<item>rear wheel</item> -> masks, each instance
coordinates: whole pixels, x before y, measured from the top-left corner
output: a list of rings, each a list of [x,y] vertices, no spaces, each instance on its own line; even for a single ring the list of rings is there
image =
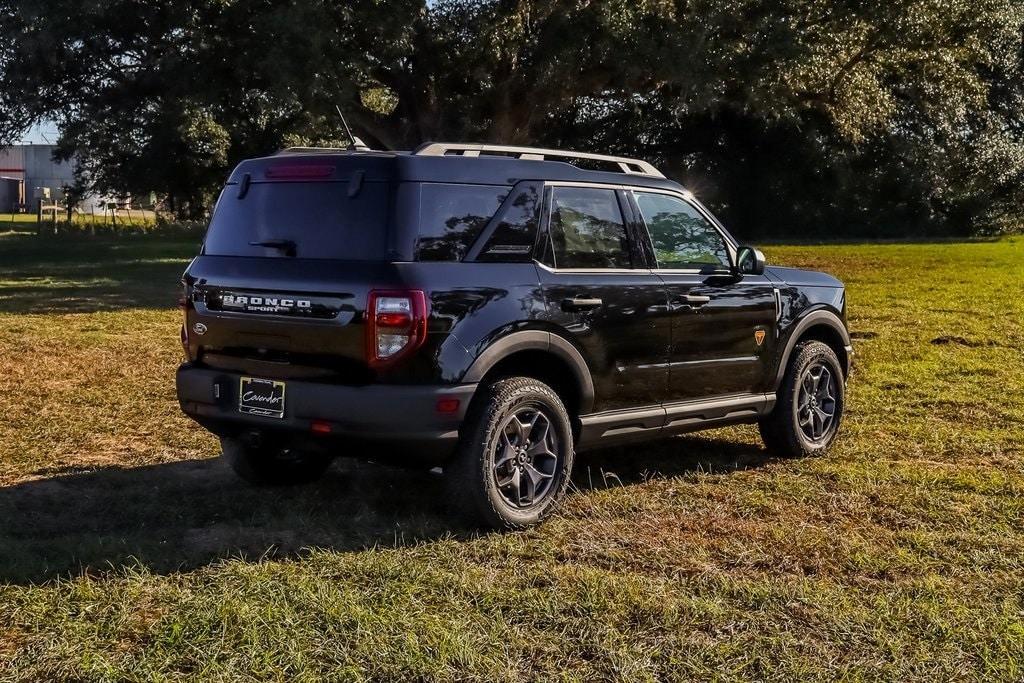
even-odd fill
[[[539,523],[555,509],[566,492],[573,460],[573,439],[569,417],[562,402],[550,387],[532,378],[518,377],[501,380],[485,388],[467,417],[464,435],[455,458],[445,469],[452,501],[473,519],[493,528],[511,530],[525,528]]]
[[[817,454],[828,449],[836,437],[844,410],[845,386],[841,366],[835,352],[823,342],[812,341],[802,343],[796,347],[778,394],[778,401],[773,412],[759,423],[760,431],[766,447],[777,455],[796,457]]]
[[[269,486],[280,486],[293,485],[311,482],[321,477],[330,465],[330,459],[324,455],[293,449],[281,443],[265,442],[257,445],[247,443],[242,439],[230,437],[221,437],[222,455],[238,476],[253,484]]]

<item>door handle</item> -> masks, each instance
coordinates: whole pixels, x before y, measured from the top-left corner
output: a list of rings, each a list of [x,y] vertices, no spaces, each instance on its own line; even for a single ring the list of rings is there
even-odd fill
[[[673,303],[681,305],[681,307],[698,308],[710,303],[712,297],[704,295],[697,295],[686,294],[678,296],[674,299]]]
[[[575,297],[571,298],[567,298],[562,301],[562,310],[568,312],[574,312],[590,310],[598,308],[603,305],[603,300],[599,298],[588,298]]]

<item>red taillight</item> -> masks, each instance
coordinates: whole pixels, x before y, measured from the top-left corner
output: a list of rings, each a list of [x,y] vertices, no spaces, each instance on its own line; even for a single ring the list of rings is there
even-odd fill
[[[400,329],[409,329],[412,323],[412,317],[405,313],[376,313],[375,322],[378,327],[386,327]]]
[[[315,420],[310,423],[310,428],[313,433],[322,434],[330,434],[332,431],[332,427],[329,422],[320,420]]]
[[[189,336],[187,327],[188,323],[189,293],[189,287],[186,281],[182,279],[181,284],[181,289],[178,299],[178,307],[182,314],[182,325],[180,331],[180,337],[181,343],[186,360],[191,360],[189,349]]]
[[[426,339],[427,323],[426,297],[422,290],[374,290],[369,293],[366,312],[366,326],[367,360],[372,367],[383,367],[407,356],[422,345]]]
[[[180,282],[181,287],[177,301],[178,308],[182,310],[186,310],[189,302],[189,287],[186,280],[182,279]]]

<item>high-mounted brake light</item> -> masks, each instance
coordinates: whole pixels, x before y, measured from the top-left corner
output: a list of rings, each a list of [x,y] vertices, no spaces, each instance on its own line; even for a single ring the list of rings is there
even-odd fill
[[[382,367],[393,363],[413,352],[425,342],[427,327],[427,313],[425,293],[420,290],[404,290],[390,291],[374,290],[369,293],[366,312],[366,326],[367,360],[372,367]]]
[[[281,165],[269,166],[265,171],[265,177],[269,179],[311,179],[328,178],[333,176],[335,171],[335,166],[331,165],[315,164],[297,165],[294,164],[290,165]]]

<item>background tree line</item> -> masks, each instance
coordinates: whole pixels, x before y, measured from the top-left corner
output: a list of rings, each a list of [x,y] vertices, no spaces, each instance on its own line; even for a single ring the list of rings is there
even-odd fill
[[[344,110],[357,134],[378,149],[408,149],[430,139],[536,144],[634,155],[651,160],[698,193],[743,237],[912,236],[1008,232],[1024,226],[1024,3],[1015,0],[367,0],[0,0],[0,141],[14,139],[36,120],[53,120],[61,131],[59,154],[80,157],[82,186],[105,192],[160,193],[181,216],[202,216],[234,162],[292,144],[341,144],[335,104]]]

